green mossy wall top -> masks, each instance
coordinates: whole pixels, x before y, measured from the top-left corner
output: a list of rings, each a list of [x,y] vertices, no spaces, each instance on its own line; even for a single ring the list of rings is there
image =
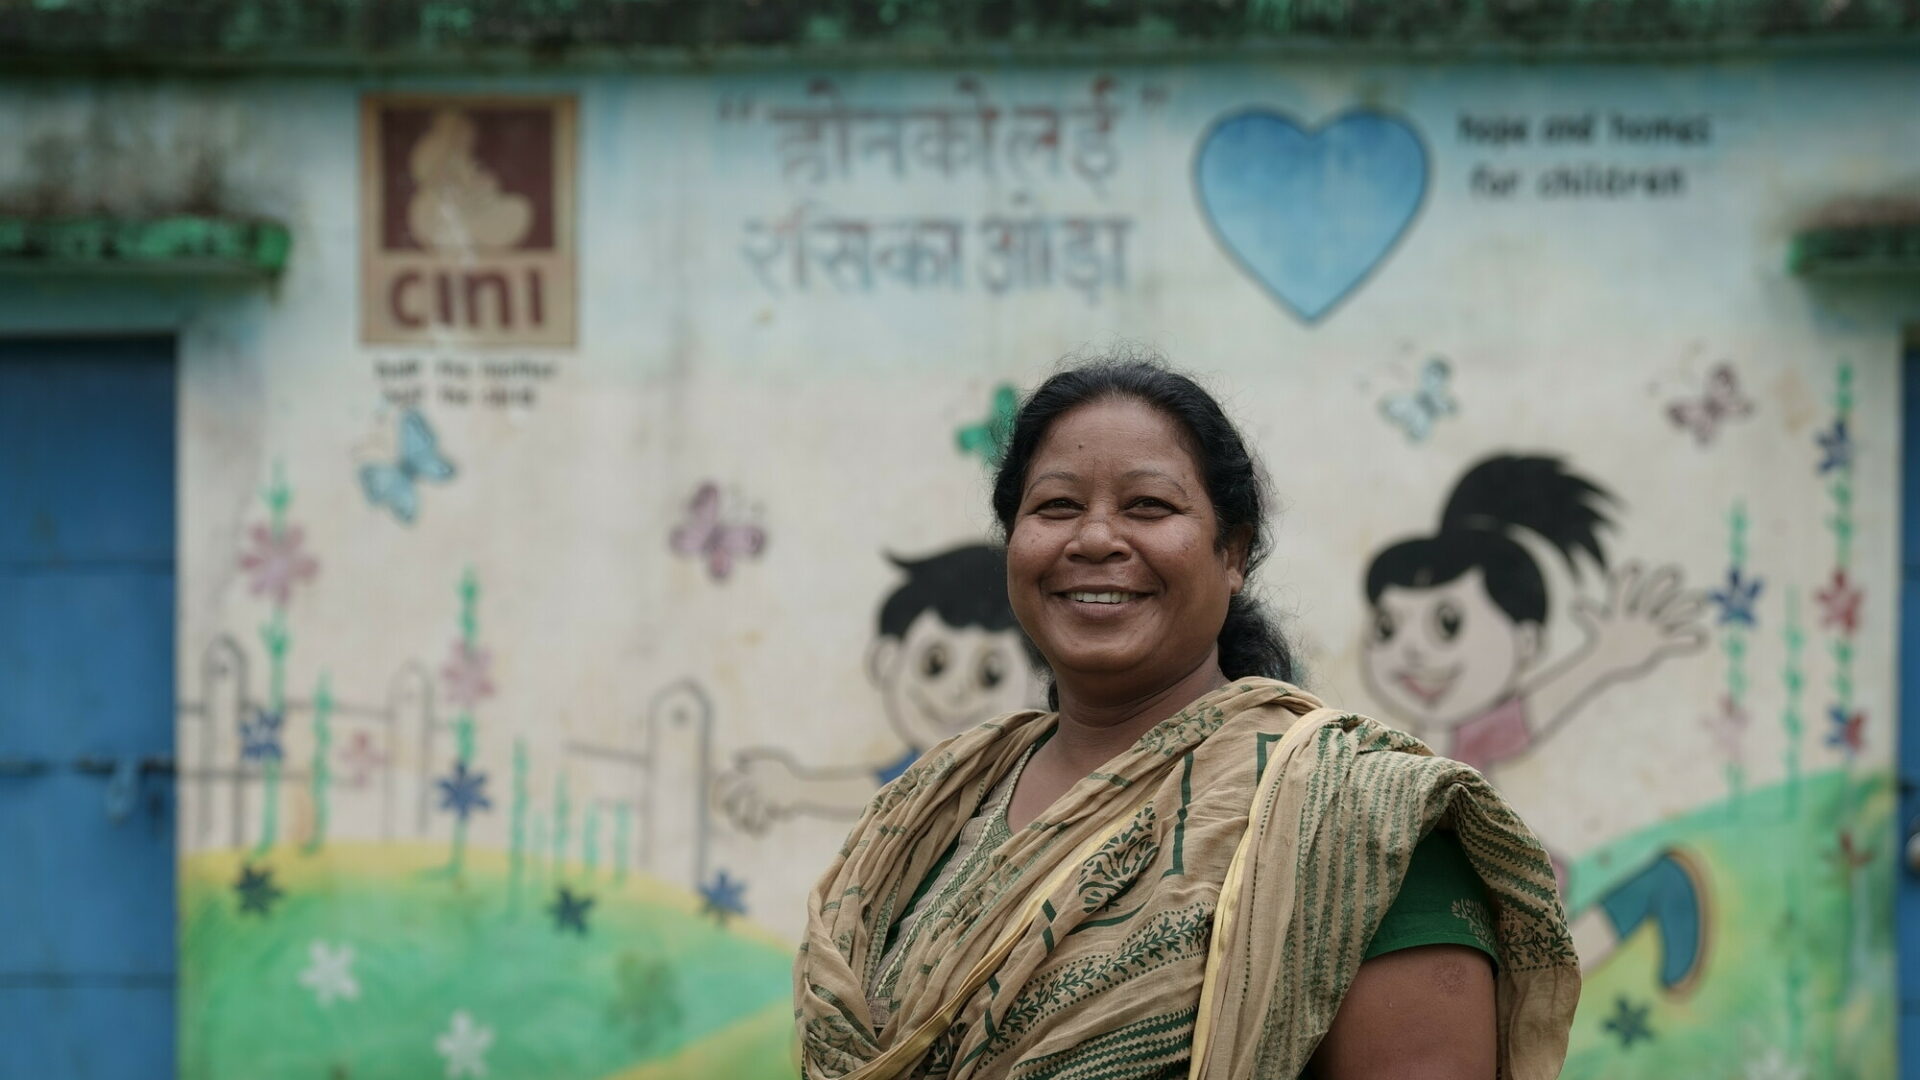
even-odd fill
[[[1513,55],[1727,53],[1829,46],[1909,47],[1920,41],[1920,0],[1345,0],[0,0],[0,55],[12,68],[259,69],[318,67],[403,68],[680,65],[836,60],[913,61],[1240,54],[1306,50]]]

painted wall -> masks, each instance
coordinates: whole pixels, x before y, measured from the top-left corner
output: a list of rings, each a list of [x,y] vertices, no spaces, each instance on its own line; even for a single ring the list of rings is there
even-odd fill
[[[1263,587],[1287,617],[1316,693],[1394,721],[1487,770],[1560,857],[1590,972],[1567,1076],[1888,1076],[1894,1056],[1891,915],[1898,334],[1918,305],[1875,288],[1815,289],[1783,273],[1788,236],[1845,198],[1886,192],[1920,170],[1910,68],[1812,62],[1676,68],[1252,67],[835,73],[366,85],[334,81],[1,88],[0,190],[8,201],[140,213],[194,202],[287,220],[296,238],[287,274],[269,290],[25,280],[0,295],[6,330],[169,324],[182,327],[180,707],[183,1076],[777,1077],[786,1066],[788,959],[804,893],[862,800],[942,732],[1032,699],[1036,687],[994,593],[985,463],[1012,398],[1067,352],[1139,341],[1207,378],[1258,442],[1286,508]],[[549,210],[561,235],[538,254],[572,277],[571,343],[502,344],[495,294],[413,292],[408,327],[366,319],[406,257],[454,276],[520,257]],[[366,179],[365,94],[558,94],[576,102],[577,136],[542,181],[469,104],[439,102]],[[375,251],[364,212],[381,191],[420,243]]]

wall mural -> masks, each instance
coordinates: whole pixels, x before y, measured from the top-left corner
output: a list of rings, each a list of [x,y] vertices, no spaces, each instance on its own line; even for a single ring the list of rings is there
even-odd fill
[[[634,1080],[791,1075],[790,955],[802,896],[856,814],[927,747],[985,718],[1044,701],[1044,687],[1005,597],[1005,566],[983,507],[1019,398],[1061,354],[1116,334],[1163,344],[1221,389],[1261,446],[1287,509],[1268,585],[1298,607],[1310,682],[1476,766],[1530,817],[1553,853],[1587,977],[1566,1077],[1733,1075],[1748,1080],[1889,1074],[1893,1057],[1890,552],[1868,524],[1888,513],[1891,433],[1885,379],[1796,323],[1754,331],[1706,323],[1692,299],[1652,325],[1582,313],[1641,280],[1647,242],[1667,242],[1738,131],[1626,82],[1525,110],[1483,105],[1541,95],[1469,80],[1472,92],[1172,68],[1163,72],[840,73],[665,80],[684,91],[616,98],[371,96],[362,111],[362,251],[315,256],[379,304],[358,363],[253,363],[273,407],[246,416],[258,458],[231,453],[235,409],[201,387],[184,459],[201,519],[183,530],[180,873],[182,1076]],[[667,165],[635,156],[661,121],[709,131],[712,146]],[[310,323],[246,325],[289,348],[331,317],[286,298]],[[595,218],[573,249],[574,154]],[[1538,277],[1538,318],[1512,304],[1516,281]]]

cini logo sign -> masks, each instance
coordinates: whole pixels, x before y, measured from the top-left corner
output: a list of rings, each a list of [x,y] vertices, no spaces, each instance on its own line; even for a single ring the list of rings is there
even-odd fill
[[[575,342],[576,317],[574,188],[575,104],[572,98],[369,96],[362,106],[362,340],[369,343],[572,346]]]

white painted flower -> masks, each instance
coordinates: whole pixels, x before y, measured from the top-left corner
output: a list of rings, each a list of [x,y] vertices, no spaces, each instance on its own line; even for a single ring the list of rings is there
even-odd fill
[[[354,959],[354,949],[347,945],[332,946],[320,941],[313,941],[309,948],[310,964],[298,977],[300,983],[312,990],[319,1005],[328,1007],[335,999],[356,1000],[360,994],[360,986],[350,970]]]
[[[1762,1056],[1749,1062],[1746,1066],[1743,1074],[1744,1080],[1805,1080],[1807,1073],[1803,1067],[1788,1061],[1783,1051],[1777,1047],[1769,1047]]]
[[[453,1013],[449,1030],[438,1037],[435,1044],[438,1052],[446,1061],[446,1077],[450,1078],[487,1076],[487,1069],[484,1057],[494,1038],[493,1029],[476,1024],[465,1010]]]

